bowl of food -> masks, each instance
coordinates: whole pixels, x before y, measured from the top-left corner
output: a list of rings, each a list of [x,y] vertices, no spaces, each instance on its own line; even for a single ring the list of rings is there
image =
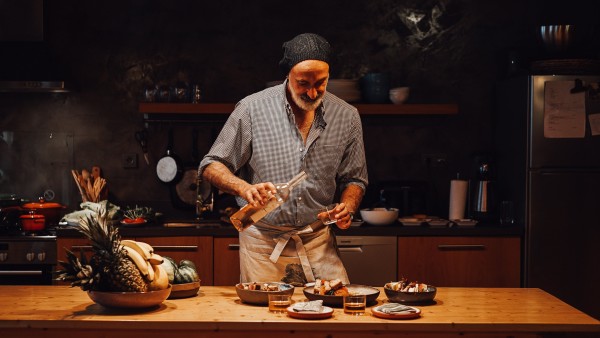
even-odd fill
[[[369,286],[354,284],[349,284],[345,285],[339,280],[323,280],[317,279],[315,283],[310,283],[302,290],[305,296],[309,301],[322,300],[324,306],[343,307],[343,296],[350,294],[362,294],[366,295],[366,301],[367,305],[375,304],[380,293],[378,289]]]
[[[384,284],[384,291],[390,302],[403,303],[428,303],[433,302],[437,292],[436,287],[428,284],[415,282],[409,282],[406,280],[402,280],[397,282],[392,282]]]
[[[171,284],[168,288],[159,290],[144,292],[114,292],[92,291],[88,291],[87,293],[91,300],[100,305],[110,308],[121,308],[136,309],[147,308],[157,306],[169,297],[172,290]]]
[[[363,221],[372,225],[388,225],[394,223],[398,218],[399,210],[395,208],[371,208],[367,209],[361,209],[360,214]]]
[[[236,293],[242,302],[257,305],[268,305],[268,294],[284,294],[293,295],[295,287],[290,284],[278,282],[252,282],[250,283],[239,283],[235,285]]]

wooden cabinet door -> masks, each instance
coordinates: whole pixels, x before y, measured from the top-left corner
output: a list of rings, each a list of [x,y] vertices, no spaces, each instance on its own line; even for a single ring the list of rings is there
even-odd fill
[[[212,237],[208,236],[182,236],[180,237],[137,237],[136,240],[148,243],[154,248],[154,252],[162,256],[167,256],[173,259],[177,263],[184,259],[193,261],[196,266],[201,281],[201,285],[213,285],[212,246]]]
[[[240,282],[240,271],[239,248],[239,239],[236,237],[230,237],[226,238],[214,238],[214,285],[221,286],[231,286]]]
[[[57,238],[57,260],[67,262],[66,250],[72,251],[78,258],[82,249],[86,255],[89,259],[91,256],[92,247],[89,242],[87,238]],[[70,282],[55,281],[54,284],[59,285],[69,285]],[[61,269],[60,263],[56,265],[55,270]]]
[[[466,287],[520,287],[520,251],[520,237],[398,237],[398,279],[404,277],[412,281],[418,281],[437,286]]]

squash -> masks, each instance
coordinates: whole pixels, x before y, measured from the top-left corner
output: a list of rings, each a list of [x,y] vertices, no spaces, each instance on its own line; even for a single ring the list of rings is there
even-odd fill
[[[179,262],[179,267],[185,266],[189,266],[193,268],[193,269],[197,271],[197,269],[194,262],[193,261],[184,259]]]
[[[199,276],[196,270],[190,266],[188,265],[183,265],[178,268],[176,272],[176,277],[180,278],[181,283],[191,283],[197,281],[199,281]]]
[[[178,268],[176,263],[172,258],[165,256],[163,256],[163,263],[160,265],[163,267],[167,274],[168,278],[170,284],[174,284],[175,278],[175,272]]]

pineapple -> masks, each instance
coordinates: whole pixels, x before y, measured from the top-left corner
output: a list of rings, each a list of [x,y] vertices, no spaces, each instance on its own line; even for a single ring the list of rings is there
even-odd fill
[[[70,281],[72,286],[80,286],[83,290],[133,292],[141,292],[148,291],[148,283],[144,278],[136,265],[129,257],[121,244],[118,229],[109,224],[108,213],[104,207],[97,211],[97,217],[87,217],[81,220],[78,230],[90,240],[93,250],[93,255],[88,262],[82,251],[80,260],[74,253],[67,250],[68,262],[59,262],[63,269],[57,272],[59,280]]]

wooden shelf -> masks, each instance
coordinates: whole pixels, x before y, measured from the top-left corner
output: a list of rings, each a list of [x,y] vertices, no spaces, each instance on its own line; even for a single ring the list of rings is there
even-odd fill
[[[402,104],[398,105],[394,104],[353,104],[359,111],[360,115],[454,115],[458,114],[458,106],[455,104]],[[183,103],[139,103],[139,112],[146,114],[204,114],[213,115],[230,114],[235,107],[235,103],[203,103],[199,104]]]

